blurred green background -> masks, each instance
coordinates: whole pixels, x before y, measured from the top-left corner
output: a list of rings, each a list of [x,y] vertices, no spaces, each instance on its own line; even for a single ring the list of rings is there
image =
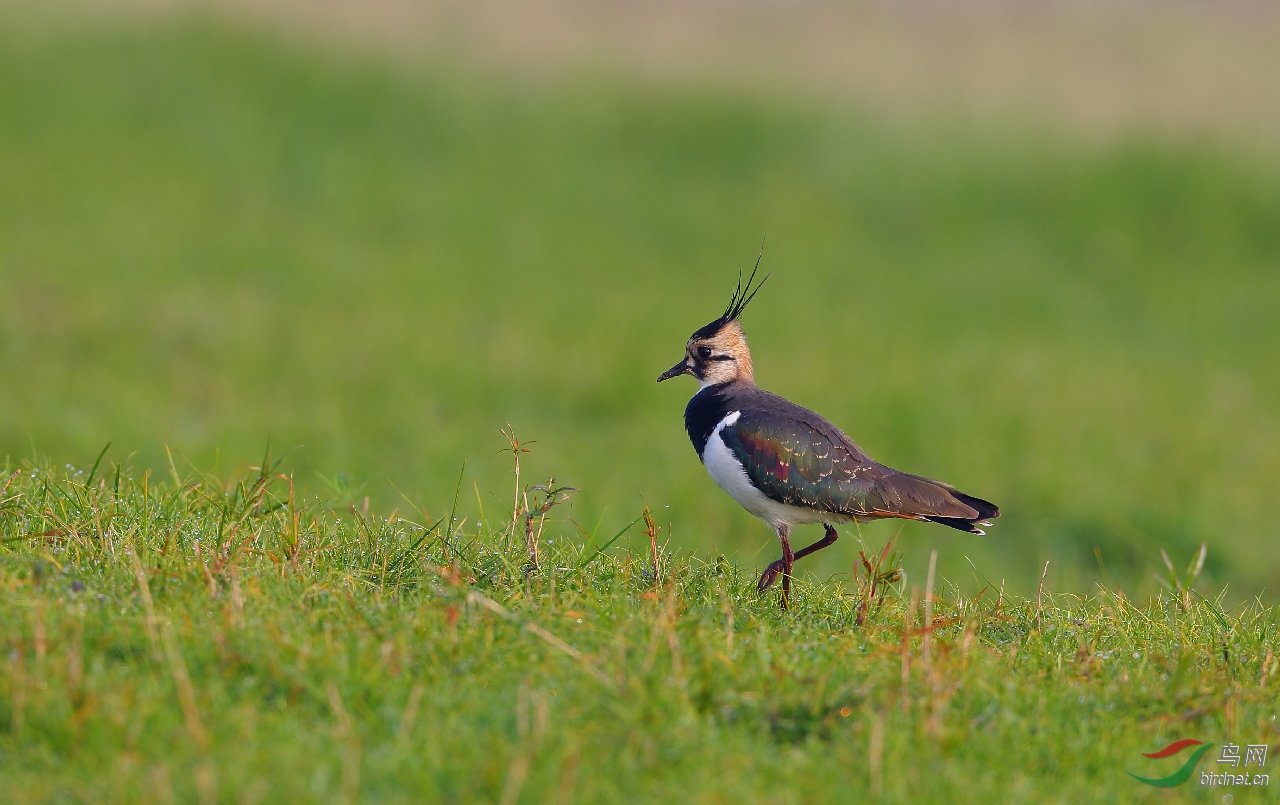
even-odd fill
[[[681,416],[693,382],[653,383],[681,354],[687,334],[716,316],[766,234],[764,268],[773,275],[745,317],[760,384],[825,414],[883,463],[945,480],[1000,504],[1005,514],[986,538],[910,523],[902,531],[909,573],[918,574],[935,547],[944,576],[971,589],[988,579],[1032,591],[1047,559],[1051,587],[1083,591],[1103,575],[1132,594],[1151,589],[1163,547],[1181,565],[1206,541],[1206,582],[1249,595],[1280,586],[1276,501],[1280,483],[1280,163],[1270,145],[1134,125],[1100,135],[1007,114],[882,114],[873,107],[729,85],[651,81],[625,70],[565,71],[534,77],[436,59],[402,62],[197,15],[129,23],[62,25],[5,17],[0,54],[0,454],[87,466],[109,440],[107,460],[167,471],[166,445],[192,465],[228,474],[258,460],[266,443],[312,491],[364,497],[384,513],[410,499],[437,517],[449,508],[464,460],[461,511],[498,517],[509,499],[510,469],[499,428],[536,441],[525,463],[526,481],[550,475],[581,489],[569,516],[610,535],[649,502],[673,528],[673,547],[722,551],[749,565],[775,559],[775,537],[711,484],[683,432]],[[857,544],[848,538],[806,564],[821,575],[849,570]],[[899,525],[865,527],[867,541],[883,543]]]

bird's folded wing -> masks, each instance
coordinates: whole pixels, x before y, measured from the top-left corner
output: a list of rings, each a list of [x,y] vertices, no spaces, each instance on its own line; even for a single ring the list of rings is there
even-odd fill
[[[846,435],[825,420],[782,417],[773,412],[761,413],[744,412],[733,425],[721,429],[721,438],[741,463],[753,484],[771,499],[781,503],[849,515],[920,518],[931,516],[971,518],[978,512],[955,498],[949,485],[896,471],[869,459]]]

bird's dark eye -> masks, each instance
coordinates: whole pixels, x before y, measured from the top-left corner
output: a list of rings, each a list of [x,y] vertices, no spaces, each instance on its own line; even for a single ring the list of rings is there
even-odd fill
[[[700,346],[702,347],[698,347],[697,352],[699,358],[705,360],[710,358],[712,352],[710,348],[705,346]]]

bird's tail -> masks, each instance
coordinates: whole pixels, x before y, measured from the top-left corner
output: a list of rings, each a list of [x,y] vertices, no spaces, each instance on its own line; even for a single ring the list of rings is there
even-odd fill
[[[965,494],[942,482],[921,476],[890,470],[885,476],[877,479],[873,493],[866,497],[876,515],[929,521],[970,533],[984,534],[980,527],[990,525],[990,520],[1000,515],[999,508],[988,501]]]
[[[963,517],[927,516],[924,519],[966,532],[980,535],[985,533],[979,526],[991,526],[990,520],[999,516],[1000,512],[997,506],[985,500],[978,498],[953,490],[949,490],[952,496],[957,500],[977,512],[977,516],[969,518]]]

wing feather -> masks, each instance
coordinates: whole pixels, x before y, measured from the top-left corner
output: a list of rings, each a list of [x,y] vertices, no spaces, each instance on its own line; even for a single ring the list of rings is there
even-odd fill
[[[744,467],[752,483],[773,501],[851,516],[924,518],[933,517],[972,519],[980,512],[961,501],[947,484],[893,470],[870,459],[855,443],[824,419],[797,407],[803,414],[775,411],[743,411],[737,421],[721,430],[721,438]]]

